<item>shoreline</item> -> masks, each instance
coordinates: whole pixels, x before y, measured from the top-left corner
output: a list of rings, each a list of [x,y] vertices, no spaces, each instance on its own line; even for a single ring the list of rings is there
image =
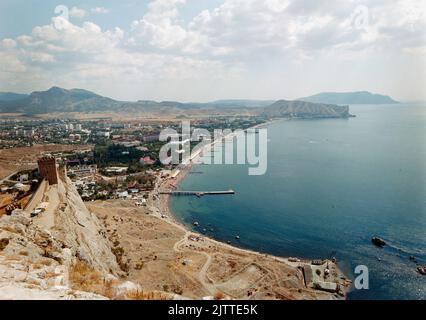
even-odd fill
[[[198,231],[193,230],[190,226],[185,225],[176,215],[173,211],[171,205],[171,199],[172,195],[164,194],[160,194],[160,191],[171,191],[179,186],[191,171],[194,164],[193,161],[200,157],[200,153],[206,148],[210,148],[220,141],[226,139],[229,135],[233,135],[233,133],[226,136],[222,136],[200,149],[196,155],[190,158],[189,162],[180,165],[173,171],[180,170],[175,178],[165,178],[157,184],[149,197],[147,205],[157,212],[159,218],[168,222],[176,226],[182,230],[188,235],[190,234],[205,238],[220,247],[246,254],[250,254],[260,257],[266,257],[285,264],[292,267],[301,267],[301,265],[311,264],[311,260],[304,258],[298,258],[277,256],[266,252],[257,251],[250,249],[239,247],[233,244],[226,243],[215,239],[210,236],[205,235]],[[336,282],[340,284],[343,289],[345,300],[350,290],[351,280],[343,272],[339,267],[337,262],[326,259],[328,265],[330,262],[335,268],[338,275]],[[288,120],[286,119],[276,119],[245,129],[244,131],[251,129],[263,128],[277,122]]]

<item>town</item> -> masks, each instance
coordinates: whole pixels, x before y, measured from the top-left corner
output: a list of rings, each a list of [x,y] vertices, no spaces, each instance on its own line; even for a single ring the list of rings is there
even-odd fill
[[[131,121],[113,121],[109,119],[102,119],[81,121],[73,120],[42,120],[38,119],[24,120],[12,120],[5,118],[0,123],[0,149],[12,151],[19,147],[35,148],[37,146],[50,146],[49,151],[27,156],[23,170],[8,172],[7,177],[0,181],[0,214],[10,214],[13,210],[26,207],[42,180],[37,159],[48,156],[54,158],[58,166],[65,168],[67,175],[72,181],[84,201],[120,199],[131,200],[138,206],[145,206],[148,196],[158,182],[170,177],[174,179],[178,175],[177,164],[159,162],[159,150],[166,143],[159,140],[161,129],[170,128],[179,131],[180,121],[145,122]],[[198,119],[191,123],[195,128],[206,129],[211,133],[216,129],[245,129],[263,123],[265,119],[257,117],[237,117],[231,118],[211,117],[207,119]],[[55,146],[68,147],[63,150]],[[39,207],[33,214],[40,213]],[[175,188],[173,183],[168,187]]]

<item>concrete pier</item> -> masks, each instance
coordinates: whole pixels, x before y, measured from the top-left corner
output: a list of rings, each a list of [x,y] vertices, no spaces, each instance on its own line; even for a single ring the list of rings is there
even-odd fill
[[[229,189],[231,190],[221,191],[169,191],[159,192],[160,194],[164,194],[176,196],[194,196],[194,195],[199,197],[209,195],[230,195],[235,194],[235,190]]]

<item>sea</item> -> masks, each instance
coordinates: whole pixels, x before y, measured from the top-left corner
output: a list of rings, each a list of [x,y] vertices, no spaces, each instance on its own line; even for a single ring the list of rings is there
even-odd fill
[[[426,299],[426,277],[419,274],[416,269],[420,265],[426,266],[426,104],[397,104],[393,105],[350,105],[350,112],[357,117],[347,119],[293,120],[275,122],[267,126],[268,142],[267,173],[260,176],[248,176],[248,165],[194,165],[191,172],[178,186],[178,190],[235,190],[235,195],[192,197],[172,197],[171,207],[176,217],[189,227],[212,238],[244,248],[286,257],[299,257],[309,259],[336,258],[341,269],[352,281],[359,275],[355,273],[356,266],[366,266],[368,271],[368,289],[351,289],[348,298],[365,300]],[[387,245],[383,248],[376,247],[370,240],[375,236],[384,239]],[[200,224],[196,227],[192,224],[196,221]]]

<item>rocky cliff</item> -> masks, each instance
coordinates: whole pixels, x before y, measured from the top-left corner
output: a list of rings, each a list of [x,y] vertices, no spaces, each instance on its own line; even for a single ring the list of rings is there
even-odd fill
[[[21,210],[15,210],[11,216],[4,216],[0,218],[0,299],[102,299],[122,297],[126,298],[126,292],[139,293],[139,286],[130,282],[125,282],[120,278],[123,274],[119,267],[113,254],[109,242],[102,233],[97,218],[88,211],[73,185],[67,178],[63,178],[58,185],[50,186],[46,192],[43,201],[49,201],[49,209],[43,213],[43,218],[31,218],[28,212]]]
[[[84,292],[72,289],[68,277],[70,267],[75,259],[71,249],[65,247],[63,243],[54,238],[50,232],[39,227],[21,210],[17,210],[10,216],[3,216],[0,220],[0,299],[106,299],[106,297],[89,292]]]
[[[120,275],[120,269],[112,252],[110,244],[106,236],[102,234],[100,225],[97,217],[88,211],[80,196],[71,181],[67,179],[66,183],[60,181],[57,187],[58,197],[58,206],[55,211],[54,220],[54,226],[51,231],[53,236],[64,244],[65,247],[70,248],[73,255],[97,270],[115,275]]]

